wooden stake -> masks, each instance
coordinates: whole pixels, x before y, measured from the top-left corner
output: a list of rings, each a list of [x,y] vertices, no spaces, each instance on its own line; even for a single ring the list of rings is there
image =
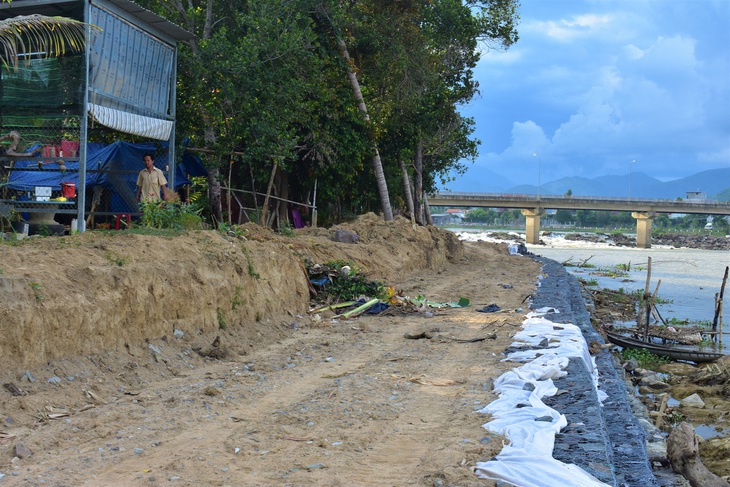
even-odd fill
[[[664,414],[666,409],[669,397],[669,393],[665,393],[663,396],[658,415],[655,424],[656,428],[660,429],[663,425]]]
[[[727,282],[730,266],[726,266],[719,296],[718,300],[716,301],[715,312],[713,320],[712,330],[717,332],[718,320],[722,307],[722,304],[726,282]]]
[[[649,330],[649,325],[651,310],[651,295],[649,294],[649,290],[651,275],[651,257],[648,257],[647,276],[644,293],[645,314],[646,318],[644,325],[644,336],[643,338],[645,342],[648,342]]]

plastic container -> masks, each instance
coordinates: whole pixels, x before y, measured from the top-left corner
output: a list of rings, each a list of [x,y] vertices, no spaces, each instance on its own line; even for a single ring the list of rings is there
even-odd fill
[[[76,195],[76,190],[75,183],[69,182],[61,182],[61,191],[63,196],[67,198],[74,198]]]

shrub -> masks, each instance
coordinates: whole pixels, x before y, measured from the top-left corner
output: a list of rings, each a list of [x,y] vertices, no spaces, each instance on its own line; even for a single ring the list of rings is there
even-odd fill
[[[156,202],[140,202],[140,208],[142,215],[139,223],[145,227],[159,229],[169,229],[184,230],[199,229],[202,220],[199,215],[199,211],[192,206],[169,201],[158,201]]]

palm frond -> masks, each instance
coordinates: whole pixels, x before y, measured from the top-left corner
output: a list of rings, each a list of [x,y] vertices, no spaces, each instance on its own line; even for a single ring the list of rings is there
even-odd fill
[[[26,16],[21,16],[0,20],[0,61],[6,66],[17,67],[21,57],[31,55],[37,55],[41,57],[58,57],[70,53],[81,53],[84,49],[86,38],[86,28],[90,27],[98,29],[98,27],[65,17],[52,17],[35,14]]]

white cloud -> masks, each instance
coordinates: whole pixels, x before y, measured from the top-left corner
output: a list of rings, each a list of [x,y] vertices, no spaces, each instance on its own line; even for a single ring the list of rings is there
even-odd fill
[[[641,171],[656,177],[676,178],[706,169],[730,166],[730,45],[727,32],[730,27],[730,4],[703,2],[704,10],[697,10],[697,3],[689,0],[658,2],[651,0],[632,0],[619,2],[592,2],[578,1],[523,4],[524,25],[520,26],[519,50],[491,54],[486,64],[491,68],[477,70],[483,96],[470,110],[477,121],[477,136],[484,142],[479,162],[512,179],[519,180],[525,163],[534,151],[539,153],[543,163],[555,177],[628,173],[626,160],[641,160]],[[496,61],[514,51],[511,57]]]
[[[545,21],[537,21],[529,23],[526,27],[529,31],[539,33],[547,37],[560,42],[571,42],[576,40],[594,35],[598,31],[608,28],[613,22],[614,18],[610,15],[583,14],[570,17],[569,19],[565,19]]]

